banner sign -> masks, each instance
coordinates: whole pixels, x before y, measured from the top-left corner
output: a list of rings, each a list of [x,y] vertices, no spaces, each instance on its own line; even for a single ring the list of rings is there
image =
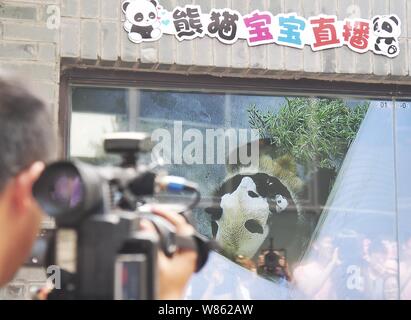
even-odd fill
[[[221,9],[213,9],[208,13],[203,13],[199,5],[187,5],[183,7],[177,7],[171,12],[164,9],[157,0],[127,0],[122,3],[122,7],[125,17],[124,28],[128,33],[130,41],[137,43],[159,40],[163,34],[173,35],[180,41],[191,40],[207,36],[217,39],[225,44],[232,45],[241,39],[247,41],[249,46],[268,45],[274,44],[301,49],[308,44],[313,51],[318,51],[345,46],[358,53],[364,53],[370,51],[391,58],[395,57],[400,53],[399,40],[401,33],[401,21],[397,15],[378,15],[369,20],[356,18],[352,19],[339,20],[333,15],[320,15],[311,17],[307,19],[295,13],[273,15],[267,11],[256,10],[246,15],[241,15],[238,11],[227,8]]]

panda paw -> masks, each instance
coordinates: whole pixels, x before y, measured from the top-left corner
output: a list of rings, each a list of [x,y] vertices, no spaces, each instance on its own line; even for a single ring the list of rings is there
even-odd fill
[[[123,27],[124,25],[124,29],[128,32],[130,32],[132,28],[133,24],[128,21],[125,21]]]
[[[131,41],[135,43],[141,43],[143,39],[141,34],[134,32],[130,32],[128,36],[130,40]]]
[[[151,33],[151,38],[154,40],[156,40],[160,38],[161,36],[161,30],[159,29],[153,29],[153,31]]]
[[[397,53],[398,49],[395,45],[391,45],[388,49],[388,54],[391,56],[393,56]]]

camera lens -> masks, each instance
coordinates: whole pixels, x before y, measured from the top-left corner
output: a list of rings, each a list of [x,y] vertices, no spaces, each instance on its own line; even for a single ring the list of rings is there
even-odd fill
[[[74,165],[67,163],[57,164],[48,167],[34,186],[33,191],[35,197],[45,212],[52,217],[57,217],[75,210],[81,206],[84,200],[85,193],[85,189],[79,172]]]
[[[66,174],[62,174],[61,176],[56,177],[55,183],[51,186],[50,193],[50,198],[58,205],[65,208],[70,209],[76,208],[81,202],[83,198],[84,193],[84,189],[81,180],[79,176],[71,176]]]
[[[33,186],[33,194],[39,204],[42,208],[50,217],[55,218],[56,226],[68,228],[78,227],[81,221],[92,214],[105,212],[103,197],[104,192],[107,186],[106,180],[100,176],[99,170],[92,166],[78,161],[63,161],[49,164]]]

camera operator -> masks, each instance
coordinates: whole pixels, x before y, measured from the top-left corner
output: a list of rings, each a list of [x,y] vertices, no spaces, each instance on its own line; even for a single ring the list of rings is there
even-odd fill
[[[12,280],[13,276],[29,255],[44,216],[42,211],[33,197],[32,192],[32,186],[44,169],[45,163],[53,158],[55,146],[53,124],[51,113],[43,101],[26,88],[23,81],[0,74],[0,288]],[[178,299],[182,297],[186,284],[196,268],[197,252],[180,250],[171,259],[160,253],[158,266],[159,270],[160,286],[159,299]],[[176,228],[178,234],[184,236],[193,234],[194,230],[182,217],[175,213],[168,212],[163,208],[154,208],[155,213],[171,222]],[[145,230],[156,232],[150,222],[146,221],[142,223]]]
[[[54,134],[51,115],[45,104],[28,90],[19,80],[0,75],[0,288],[13,278],[14,274],[23,263],[29,254],[40,227],[43,215],[41,210],[32,196],[32,186],[39,176],[44,168],[44,163],[50,160],[54,152],[54,145],[53,140]]]

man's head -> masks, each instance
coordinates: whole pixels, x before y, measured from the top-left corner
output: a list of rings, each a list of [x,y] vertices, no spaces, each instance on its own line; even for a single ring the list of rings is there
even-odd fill
[[[7,77],[0,73],[0,287],[11,280],[17,270],[29,254],[41,223],[42,213],[32,195],[32,186],[44,168],[44,163],[54,156],[54,133],[50,111],[44,103],[29,90],[18,79]]]

